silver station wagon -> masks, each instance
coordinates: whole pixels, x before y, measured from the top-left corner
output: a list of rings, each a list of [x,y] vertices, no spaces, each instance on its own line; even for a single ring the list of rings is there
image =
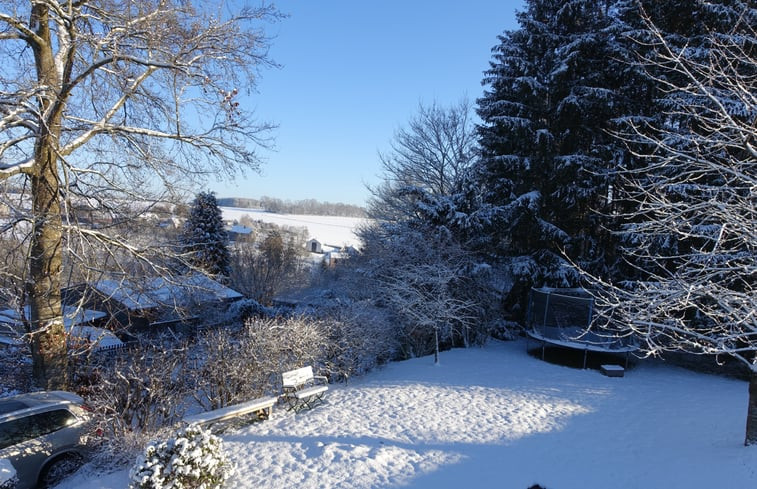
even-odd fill
[[[46,488],[56,484],[79,467],[83,459],[89,417],[82,398],[72,393],[61,391],[49,391],[24,394],[0,399],[0,461],[5,460],[11,464],[15,472],[15,485],[10,481],[6,481],[5,486],[0,479],[0,487],[10,487],[18,489]]]

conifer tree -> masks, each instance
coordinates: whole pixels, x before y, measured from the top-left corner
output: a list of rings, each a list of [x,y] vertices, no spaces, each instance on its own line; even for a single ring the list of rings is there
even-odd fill
[[[602,275],[612,274],[617,265],[614,239],[611,233],[612,170],[627,154],[624,147],[609,134],[616,119],[624,114],[632,100],[624,95],[622,88],[629,80],[628,68],[621,61],[624,55],[617,39],[611,2],[591,0],[528,0],[524,11],[518,13],[519,29],[505,33],[493,51],[493,59],[483,81],[488,88],[478,102],[478,112],[483,122],[478,129],[483,158],[474,173],[473,184],[480,189],[483,206],[490,211],[490,249],[497,255],[505,258],[515,282],[508,305],[517,309],[524,301],[526,292],[531,285],[574,286],[578,284],[579,276],[563,257],[563,253],[582,266]]]
[[[713,102],[727,107],[733,117],[740,119],[744,114],[743,102],[732,98],[725,89],[714,92],[719,98],[718,102],[696,92],[683,89],[691,82],[687,74],[657,61],[662,48],[659,38],[664,39],[665,47],[690,63],[708,67],[712,62],[713,56],[720,51],[719,44],[739,43],[750,38],[737,30],[735,26],[744,25],[746,19],[753,19],[755,10],[742,0],[693,1],[689,0],[620,0],[617,6],[619,30],[635,56],[628,61],[643,69],[645,78],[640,84],[648,86],[646,97],[647,105],[644,117],[628,117],[618,135],[633,152],[648,155],[658,151],[657,146],[637,134],[653,131],[664,135],[665,145],[683,154],[701,152],[690,132],[703,129],[697,115],[681,107],[698,107],[700,112],[711,110]],[[641,243],[637,229],[645,219],[636,209],[639,199],[634,189],[655,187],[661,179],[677,178],[679,169],[672,165],[660,165],[642,175],[638,167],[651,168],[641,162],[634,166],[623,166],[623,173],[633,172],[635,179],[645,181],[628,192],[619,186],[616,197],[627,203],[619,214],[624,215],[624,221],[620,229],[622,246],[626,249],[626,259],[645,275],[654,275],[663,269],[672,270],[686,261],[666,259],[685,256],[702,243],[696,239],[681,240],[672,233],[659,233],[653,238],[645,236],[646,259],[636,252]],[[680,203],[698,199],[698,189],[706,185],[719,186],[726,180],[714,174],[710,174],[688,183],[668,187],[669,198]],[[708,226],[706,214],[699,223],[689,222],[693,225]],[[736,63],[749,61],[734,59]]]
[[[228,248],[228,237],[224,227],[221,211],[213,192],[201,192],[196,196],[191,209],[189,218],[186,222],[182,238],[184,249],[190,264],[211,276],[224,280],[230,275],[230,254]]]

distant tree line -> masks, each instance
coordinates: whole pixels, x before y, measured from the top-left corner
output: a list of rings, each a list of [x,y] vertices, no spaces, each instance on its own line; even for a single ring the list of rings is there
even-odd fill
[[[263,209],[270,212],[289,214],[314,215],[349,217],[365,217],[366,213],[365,209],[360,206],[350,204],[326,202],[318,201],[314,199],[307,199],[295,201],[281,199],[265,196],[258,199],[233,197],[229,198],[218,198],[219,206],[231,207]]]

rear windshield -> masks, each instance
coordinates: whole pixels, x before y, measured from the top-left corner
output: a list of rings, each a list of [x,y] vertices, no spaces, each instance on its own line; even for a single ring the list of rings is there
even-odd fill
[[[39,437],[56,431],[64,427],[74,423],[78,420],[72,413],[65,409],[60,409],[36,414],[13,420],[0,423],[0,449]]]

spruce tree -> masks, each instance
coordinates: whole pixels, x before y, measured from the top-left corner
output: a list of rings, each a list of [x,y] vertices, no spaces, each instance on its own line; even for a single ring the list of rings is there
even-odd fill
[[[635,57],[629,61],[643,71],[645,78],[639,85],[646,85],[646,111],[629,118],[619,133],[630,149],[647,159],[661,149],[646,137],[652,132],[664,135],[665,144],[670,150],[683,154],[699,154],[704,158],[720,158],[720,155],[704,155],[692,133],[714,130],[701,126],[699,119],[684,107],[698,107],[697,113],[705,113],[719,105],[726,108],[735,120],[751,117],[741,101],[733,99],[727,90],[715,90],[706,97],[681,88],[691,82],[687,73],[671,68],[670,63],[659,63],[658,58],[664,49],[669,49],[687,63],[704,68],[710,66],[719,43],[739,45],[747,42],[746,53],[754,49],[754,39],[735,26],[753,25],[757,10],[742,0],[619,0],[617,7],[619,29],[629,50],[633,50]],[[703,245],[703,238],[679,239],[668,233],[658,233],[655,238],[644,236],[645,258],[636,251],[641,241],[637,232],[646,219],[634,208],[641,198],[637,189],[656,187],[662,179],[676,180],[678,169],[673,165],[656,165],[643,174],[633,167],[624,168],[634,174],[634,179],[647,181],[628,194],[619,186],[618,198],[627,203],[620,214],[624,221],[620,229],[622,246],[627,249],[626,259],[634,263],[636,270],[645,270],[646,275],[675,270],[687,255]],[[722,186],[727,179],[714,173],[688,182],[668,186],[666,198],[684,205],[687,201],[699,199],[702,188]],[[714,226],[706,214],[686,225],[703,229]],[[732,59],[733,67],[738,73],[744,60]],[[661,45],[660,39],[664,39],[665,47]],[[752,71],[745,75],[754,76]]]
[[[230,254],[228,248],[228,237],[225,230],[221,211],[213,192],[201,192],[196,196],[191,209],[189,219],[186,221],[182,238],[185,253],[191,266],[201,270],[208,275],[225,281],[230,272]]]
[[[564,254],[584,268],[603,275],[612,274],[617,267],[612,226],[612,178],[614,167],[628,155],[622,144],[610,136],[615,120],[624,114],[631,99],[624,96],[623,87],[628,81],[628,70],[621,60],[625,55],[618,42],[611,2],[591,0],[528,0],[524,11],[518,13],[519,29],[505,33],[493,51],[493,59],[483,81],[487,88],[478,102],[478,112],[483,122],[478,129],[483,158],[474,173],[473,184],[480,189],[483,208],[488,209],[491,223],[489,249],[504,259],[515,282],[508,305],[516,309],[523,304],[528,288],[534,285],[577,286],[580,274],[564,259]]]

